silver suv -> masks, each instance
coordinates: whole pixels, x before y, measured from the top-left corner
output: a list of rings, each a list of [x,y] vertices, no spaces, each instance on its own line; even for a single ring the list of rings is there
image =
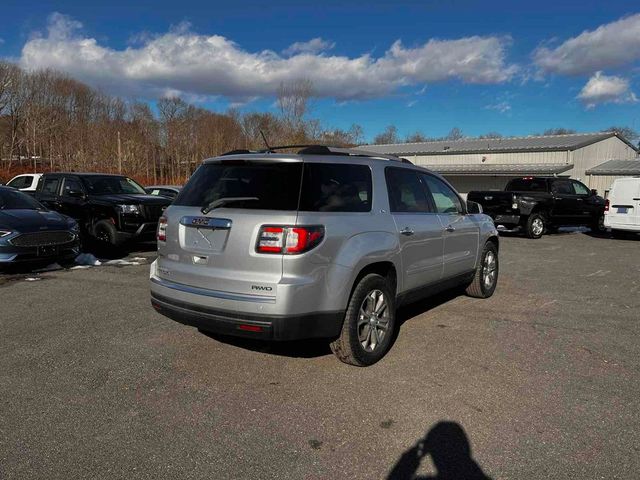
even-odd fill
[[[204,161],[162,217],[157,231],[158,255],[150,270],[151,301],[156,310],[168,317],[209,332],[274,340],[327,338],[340,361],[363,367],[377,362],[389,349],[397,326],[396,310],[400,305],[448,288],[463,287],[472,297],[487,298],[495,292],[498,274],[498,236],[494,223],[477,204],[467,204],[442,177],[399,158],[358,151],[310,145],[296,154],[276,153],[276,149],[262,152],[237,151]]]

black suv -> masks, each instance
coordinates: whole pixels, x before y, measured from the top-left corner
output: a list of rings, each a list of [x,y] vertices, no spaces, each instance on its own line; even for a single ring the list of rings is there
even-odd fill
[[[154,238],[159,218],[166,207],[170,204],[170,200],[159,196],[148,195],[143,188],[133,180],[125,176],[95,173],[47,173],[40,178],[35,194],[36,199],[51,209],[76,219],[80,226],[82,233],[95,238],[102,242],[117,246],[131,239],[147,240]]]

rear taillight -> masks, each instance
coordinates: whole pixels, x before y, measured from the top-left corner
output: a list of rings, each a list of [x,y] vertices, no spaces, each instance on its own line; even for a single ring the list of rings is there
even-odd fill
[[[165,217],[160,217],[158,222],[157,233],[157,240],[162,242],[166,242],[166,238],[167,218]]]
[[[604,210],[605,212],[609,212],[610,207],[610,203],[609,199],[606,199],[605,202],[605,206]]]
[[[255,250],[259,253],[298,254],[306,252],[314,248],[321,242],[324,237],[324,226],[262,226],[259,231],[258,240]]]

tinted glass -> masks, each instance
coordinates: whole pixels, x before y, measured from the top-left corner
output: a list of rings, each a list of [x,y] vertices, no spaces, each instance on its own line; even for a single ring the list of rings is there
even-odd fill
[[[0,210],[19,209],[45,209],[40,203],[30,196],[24,193],[14,190],[0,188]]]
[[[113,176],[92,176],[83,177],[83,182],[89,195],[125,194],[145,194],[145,190],[133,180],[127,177]]]
[[[462,213],[463,211],[461,202],[458,196],[449,186],[439,179],[430,175],[423,175],[422,177],[430,193],[437,211],[439,213],[451,214]]]
[[[416,172],[410,169],[388,168],[385,171],[389,200],[391,212],[429,212],[430,210],[424,188]]]
[[[364,165],[308,163],[304,165],[303,185],[301,190],[300,211],[354,212],[367,212],[371,210],[372,187],[370,167]]]
[[[29,176],[23,176],[12,180],[12,181],[8,183],[8,186],[18,189],[26,188],[30,187],[33,179],[33,177]]]
[[[81,183],[77,179],[73,178],[65,178],[64,183],[63,190],[63,194],[64,196],[68,196],[70,191],[81,192],[83,191]]]
[[[546,180],[542,179],[514,179],[508,183],[505,189],[507,191],[522,191],[543,192],[547,192],[547,185]]]
[[[552,185],[552,192],[557,194],[574,195],[575,193],[574,188],[573,190],[572,182],[568,180],[555,180]]]
[[[234,160],[205,164],[199,167],[182,190],[174,202],[175,205],[203,207],[216,200],[232,197],[257,197],[256,201],[241,201],[228,204],[228,208],[237,208],[292,211],[297,209],[302,169],[302,162],[255,162]]]
[[[171,199],[175,198],[177,196],[177,192],[167,189],[160,189],[159,194],[160,195],[167,197]]]
[[[60,182],[60,178],[46,178],[43,183],[42,192],[43,193],[53,195],[57,195],[58,191],[58,187]]]
[[[579,182],[575,181],[572,182],[575,194],[580,195],[589,195],[590,192],[589,192],[588,188]]]

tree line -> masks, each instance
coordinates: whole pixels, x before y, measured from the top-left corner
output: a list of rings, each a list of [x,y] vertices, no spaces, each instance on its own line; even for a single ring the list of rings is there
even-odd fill
[[[153,105],[140,101],[128,101],[105,94],[61,73],[49,70],[28,72],[11,63],[0,62],[0,178],[7,180],[16,173],[51,171],[95,171],[126,174],[144,183],[181,183],[188,177],[203,159],[236,149],[259,149],[265,147],[262,131],[271,145],[317,143],[352,146],[363,142],[363,129],[356,124],[347,130],[324,128],[318,120],[308,119],[309,102],[313,95],[311,82],[304,80],[281,86],[277,99],[278,113],[262,112],[243,113],[233,109],[221,114],[193,105],[178,97],[162,98]]]

